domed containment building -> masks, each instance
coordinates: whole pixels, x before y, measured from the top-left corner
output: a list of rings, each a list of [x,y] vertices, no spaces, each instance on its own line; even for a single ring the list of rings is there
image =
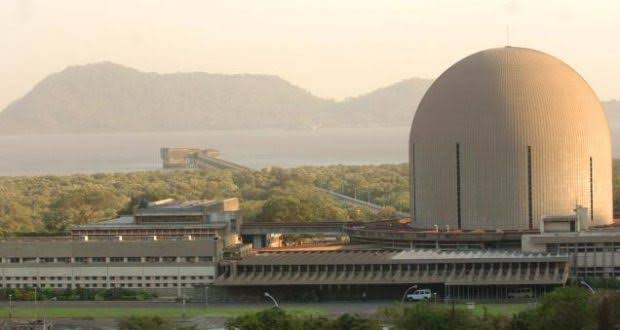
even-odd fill
[[[466,57],[449,68],[432,84],[419,105],[412,124],[409,149],[410,157],[412,211],[412,226],[419,228],[431,228],[436,224],[443,230],[447,224],[452,229],[536,229],[542,216],[574,215],[577,204],[588,209],[587,225],[602,225],[612,223],[611,151],[610,134],[606,117],[597,97],[583,78],[570,67],[556,58],[541,52],[525,48],[505,47],[482,51]]]

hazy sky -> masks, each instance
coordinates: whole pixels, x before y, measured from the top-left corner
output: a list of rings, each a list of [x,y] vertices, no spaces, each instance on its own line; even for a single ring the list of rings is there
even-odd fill
[[[601,99],[620,98],[620,1],[571,1],[415,0],[404,1],[388,0],[227,0],[223,1],[143,0],[0,0],[0,108],[24,94],[49,73],[60,71],[67,66],[108,60],[142,70],[160,72],[201,71],[216,73],[263,73],[276,74],[320,96],[339,99],[364,93],[409,77],[435,77],[455,61],[477,50],[506,45],[506,25],[510,26],[511,45],[537,48],[561,58],[583,75],[591,84]]]

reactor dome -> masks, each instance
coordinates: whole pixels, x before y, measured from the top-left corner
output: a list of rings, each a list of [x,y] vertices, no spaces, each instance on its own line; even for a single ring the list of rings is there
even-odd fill
[[[420,228],[446,227],[464,229],[512,229],[523,230],[539,228],[542,216],[574,215],[577,205],[588,209],[586,226],[612,223],[612,169],[610,132],[605,114],[597,97],[584,79],[570,67],[557,58],[535,50],[511,47],[486,50],[470,55],[450,67],[433,83],[420,102],[411,127],[409,150],[410,157],[412,226]]]

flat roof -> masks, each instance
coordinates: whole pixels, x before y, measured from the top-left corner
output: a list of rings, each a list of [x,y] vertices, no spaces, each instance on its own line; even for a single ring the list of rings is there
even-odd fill
[[[112,230],[116,229],[120,230],[129,229],[141,229],[188,228],[211,228],[220,229],[227,226],[227,222],[197,223],[161,223],[161,222],[150,224],[138,224],[133,216],[121,216],[121,217],[114,219],[88,224],[72,226],[70,230],[96,230],[100,229],[105,230]]]
[[[568,261],[568,256],[564,254],[538,253],[531,253],[514,250],[447,251],[428,249],[416,249],[412,250],[392,251],[379,250],[373,251],[364,250],[329,251],[281,251],[267,252],[251,255],[237,262],[238,265],[298,265],[321,264],[369,264],[412,263],[473,262],[499,262],[540,261],[544,262],[557,261]]]

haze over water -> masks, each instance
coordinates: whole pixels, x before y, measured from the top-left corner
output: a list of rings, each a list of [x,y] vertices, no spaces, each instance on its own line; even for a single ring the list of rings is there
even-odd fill
[[[258,169],[270,166],[291,167],[307,165],[358,164],[402,163],[408,160],[407,149],[409,131],[408,127],[370,128],[350,128],[307,130],[245,130],[190,132],[173,132],[61,135],[0,136],[0,176],[140,171],[161,169],[160,147],[184,147],[215,148],[220,150],[223,158],[253,168]]]

